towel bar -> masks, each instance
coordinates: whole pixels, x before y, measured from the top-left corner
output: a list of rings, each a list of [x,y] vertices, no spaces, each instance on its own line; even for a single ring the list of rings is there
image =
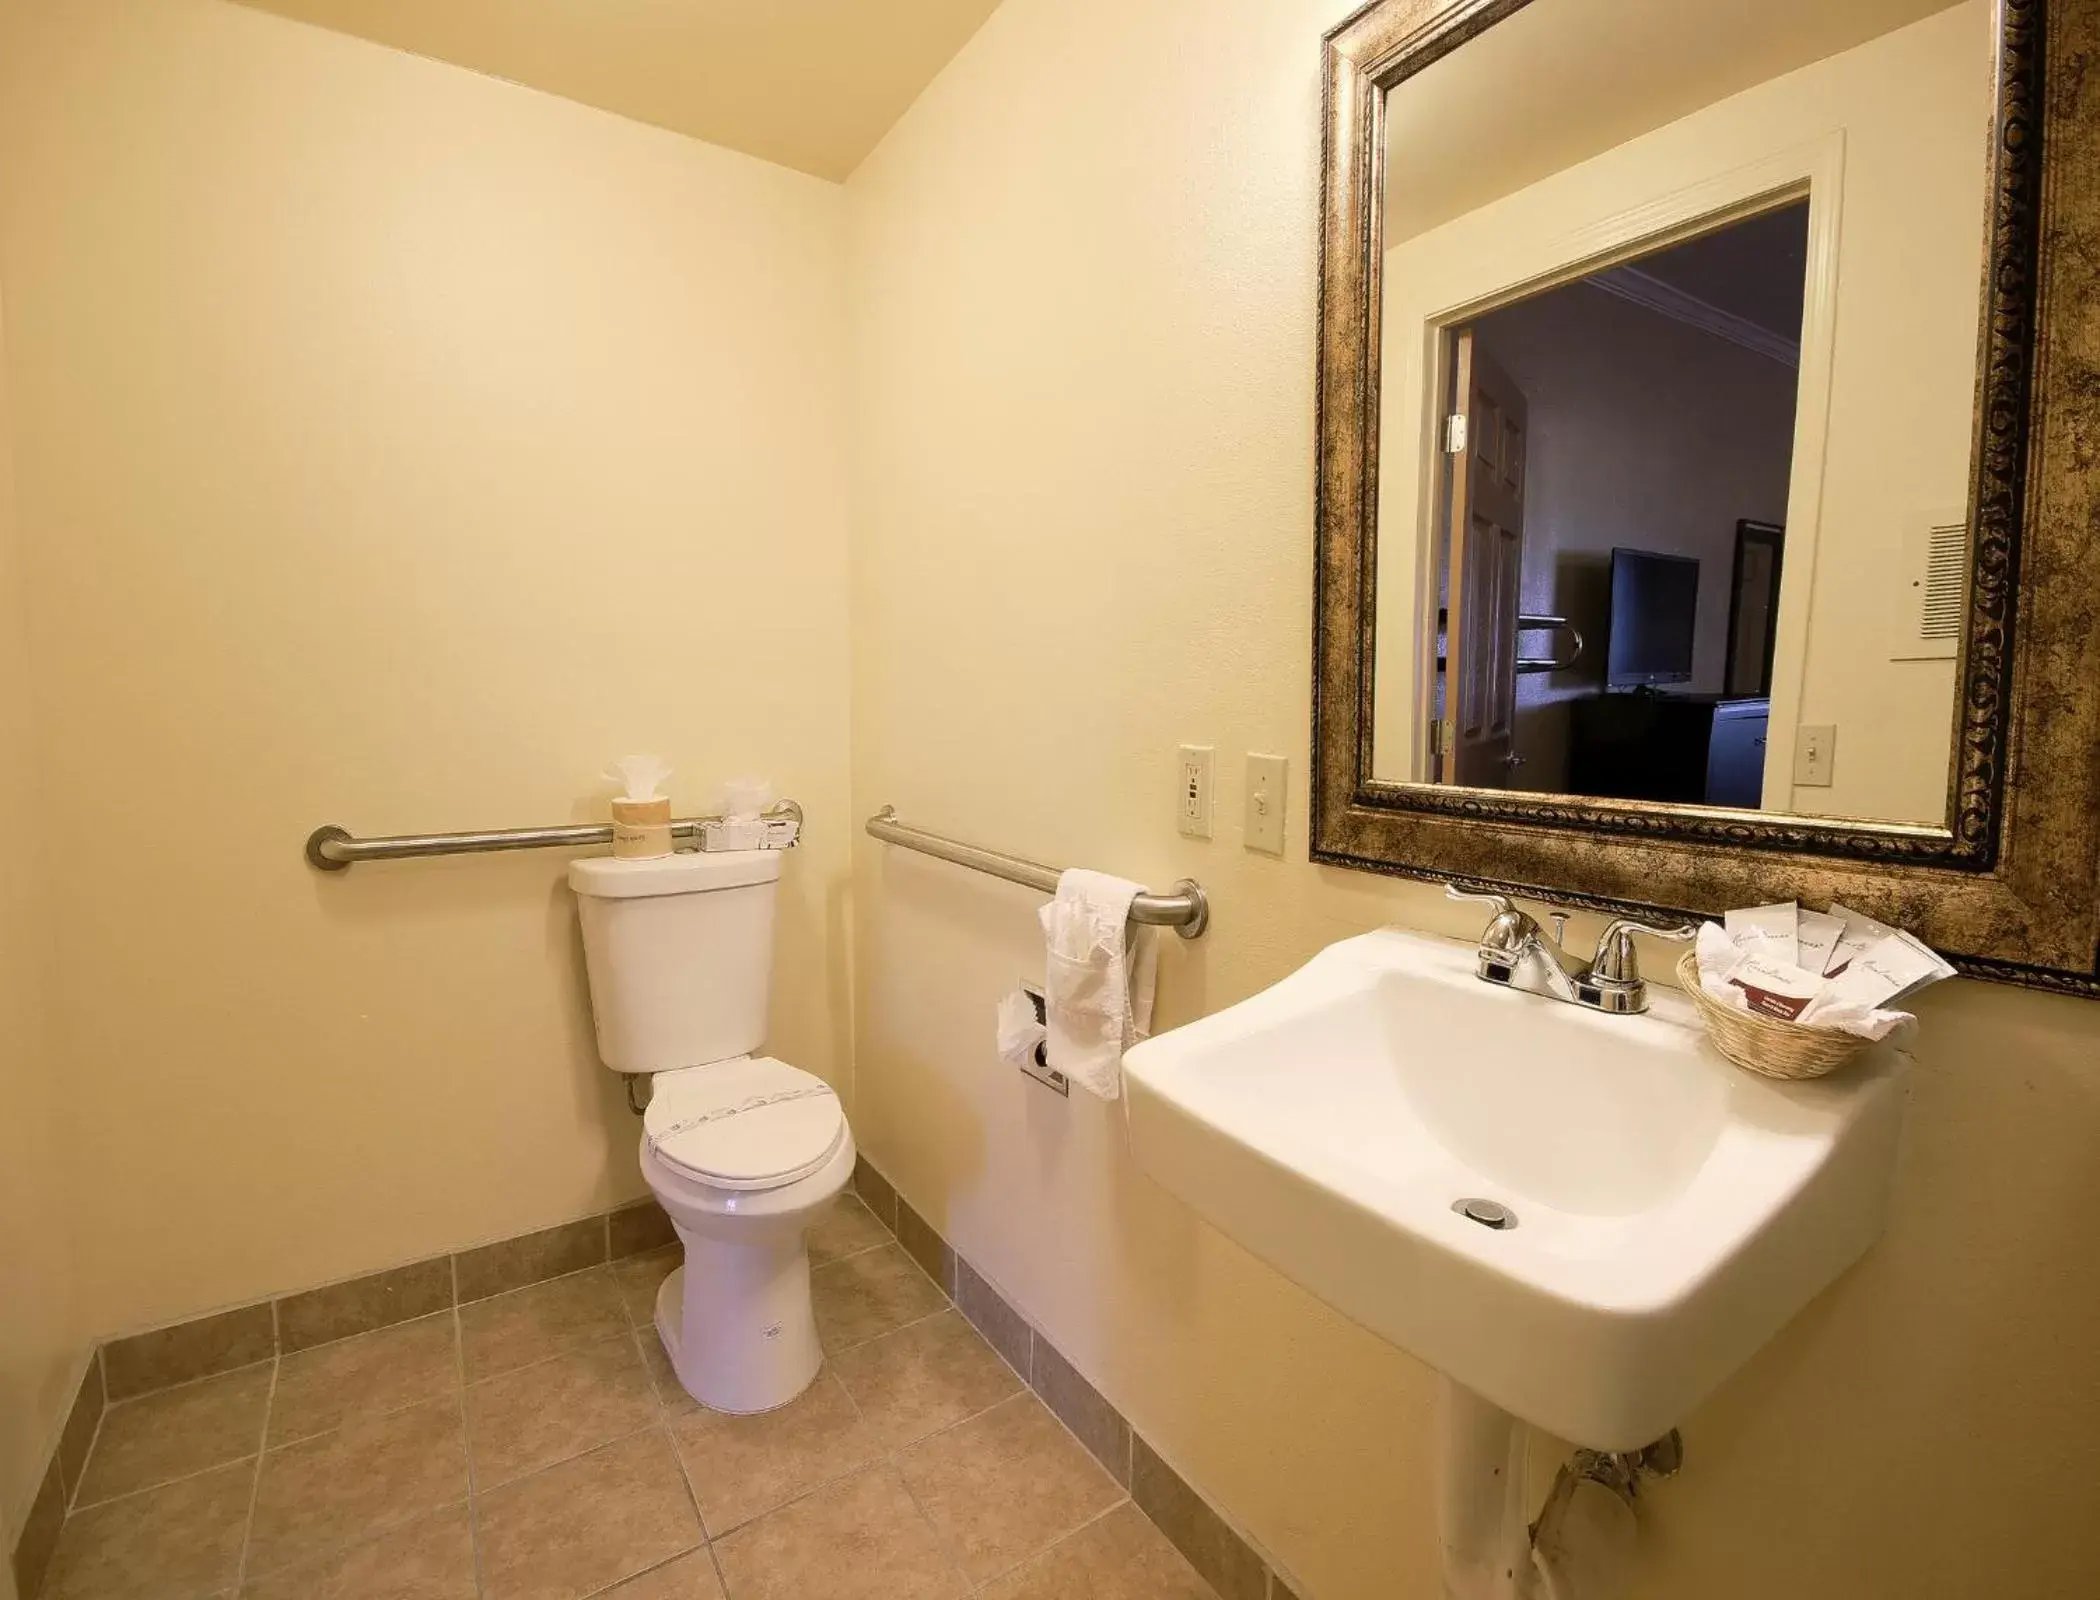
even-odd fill
[[[1057,892],[1060,871],[1033,861],[934,835],[899,822],[893,807],[887,806],[865,823],[866,833],[877,839],[1050,894]],[[1208,927],[1207,894],[1196,881],[1183,878],[1170,894],[1141,893],[1132,901],[1131,920],[1144,925],[1172,927],[1184,939],[1198,938]]]

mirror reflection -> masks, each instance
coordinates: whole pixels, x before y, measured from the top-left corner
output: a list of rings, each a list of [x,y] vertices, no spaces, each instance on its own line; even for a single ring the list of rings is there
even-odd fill
[[[1990,7],[1873,0],[1838,8],[1781,0],[1664,8],[1633,0],[1536,0],[1389,94],[1382,304],[1374,773],[1380,779],[1943,825],[1968,567],[1966,530],[1993,47]],[[1528,100],[1499,91],[1545,59],[1559,90]]]

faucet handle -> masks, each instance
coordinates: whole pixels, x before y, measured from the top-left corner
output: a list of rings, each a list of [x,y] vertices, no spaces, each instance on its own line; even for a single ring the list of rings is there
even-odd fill
[[[1512,913],[1517,909],[1509,897],[1498,892],[1474,891],[1463,890],[1456,883],[1446,882],[1444,886],[1447,899],[1454,901],[1473,901],[1487,904],[1493,907],[1498,916]]]
[[[1678,942],[1692,939],[1697,934],[1697,924],[1663,926],[1621,917],[1608,924],[1600,937],[1592,969],[1593,979],[1604,984],[1629,985],[1638,984],[1641,980],[1633,938],[1636,933]]]

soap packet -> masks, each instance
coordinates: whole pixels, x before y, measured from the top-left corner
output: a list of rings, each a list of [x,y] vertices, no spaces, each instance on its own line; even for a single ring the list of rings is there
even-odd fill
[[[1844,926],[1823,969],[1825,976],[1834,978],[1841,975],[1849,964],[1868,949],[1894,934],[1897,930],[1833,901],[1827,913],[1840,919]]]
[[[1836,945],[1846,926],[1842,916],[1801,908],[1797,916],[1797,964],[1808,971],[1828,976]]]
[[[1954,975],[1955,969],[1927,945],[1903,930],[1894,930],[1852,958],[1840,974],[1827,980],[1832,998],[1877,1007],[1893,1004],[1942,979]]]
[[[1794,901],[1776,904],[1728,910],[1724,917],[1724,928],[1731,940],[1747,953],[1756,953],[1773,962],[1789,967],[1801,966],[1798,943],[1798,906]],[[1822,976],[1820,967],[1814,975]]]

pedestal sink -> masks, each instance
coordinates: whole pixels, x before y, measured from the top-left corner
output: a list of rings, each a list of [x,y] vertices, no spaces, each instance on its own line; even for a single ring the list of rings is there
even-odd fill
[[[1657,988],[1647,1014],[1614,1016],[1478,981],[1473,946],[1385,929],[1335,944],[1264,994],[1138,1045],[1125,1058],[1129,1139],[1138,1164],[1229,1236],[1359,1323],[1437,1369],[1458,1387],[1447,1410],[1446,1478],[1486,1473],[1501,1416],[1600,1451],[1633,1451],[1659,1438],[1865,1250],[1882,1229],[1903,1113],[1902,1057],[1881,1048],[1828,1081],[1770,1082],[1728,1065],[1707,1043],[1686,998]]]

